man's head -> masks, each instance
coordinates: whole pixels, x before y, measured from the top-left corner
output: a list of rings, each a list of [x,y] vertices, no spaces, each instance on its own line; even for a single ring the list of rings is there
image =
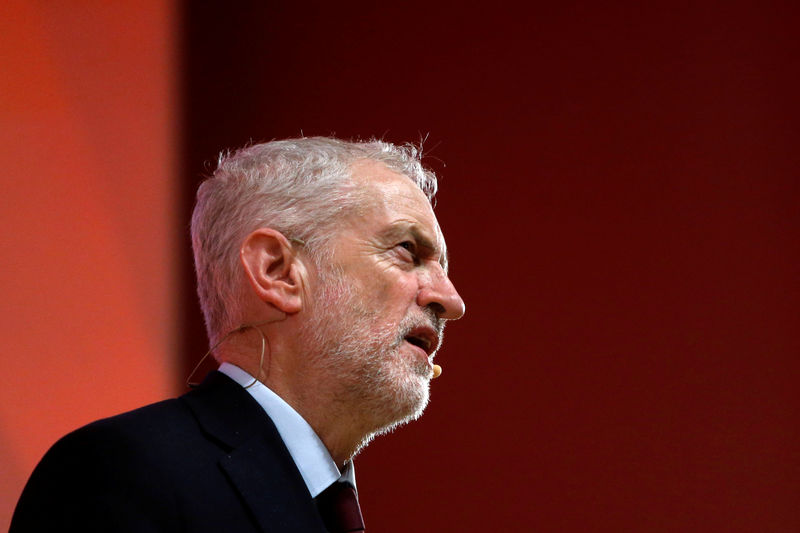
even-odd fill
[[[357,209],[365,199],[364,191],[351,181],[351,166],[358,160],[374,160],[408,177],[431,200],[437,191],[436,176],[422,167],[417,150],[411,146],[397,146],[380,141],[352,142],[317,137],[275,141],[251,146],[220,156],[217,169],[199,188],[191,228],[199,297],[211,343],[216,344],[224,334],[242,323],[238,280],[242,276],[239,261],[240,246],[248,234],[259,227],[269,227],[281,232],[288,238],[304,242],[306,251],[318,264],[324,264],[331,251],[328,243],[337,230],[337,223]]]
[[[200,298],[212,344],[243,323],[257,322],[260,306],[275,306],[292,318],[280,326],[298,325],[289,344],[303,359],[302,371],[316,374],[315,387],[327,388],[331,402],[360,409],[357,415],[372,432],[418,415],[427,401],[432,356],[440,342],[444,320],[460,318],[464,305],[448,278],[445,245],[430,203],[437,186],[435,176],[421,167],[416,149],[381,142],[349,143],[333,139],[309,138],[255,145],[222,158],[215,174],[201,186],[191,226]],[[275,298],[270,279],[278,272],[294,280],[284,286],[283,293]]]

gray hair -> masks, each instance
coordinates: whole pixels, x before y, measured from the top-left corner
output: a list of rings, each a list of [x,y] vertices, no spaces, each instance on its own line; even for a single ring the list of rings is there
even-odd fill
[[[400,146],[377,140],[350,142],[332,138],[313,137],[268,142],[221,154],[215,172],[200,185],[191,224],[191,232],[198,286],[198,295],[211,345],[215,345],[229,331],[239,326],[242,320],[238,289],[242,274],[238,261],[240,247],[247,235],[260,227],[269,227],[281,232],[288,238],[302,240],[313,261],[319,266],[330,251],[326,245],[335,231],[335,223],[358,207],[363,200],[350,178],[352,164],[360,160],[374,160],[412,180],[431,201],[438,190],[436,176],[421,165],[421,149],[409,144]]]

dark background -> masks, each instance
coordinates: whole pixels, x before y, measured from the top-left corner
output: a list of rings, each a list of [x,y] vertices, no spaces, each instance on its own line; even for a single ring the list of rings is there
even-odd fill
[[[450,326],[440,359],[445,374],[433,384],[431,405],[423,419],[375,442],[357,459],[358,484],[367,525],[372,532],[434,531],[800,531],[800,446],[798,442],[799,321],[798,112],[798,4],[792,2],[534,3],[522,8],[503,3],[235,3],[185,1],[182,5],[183,221],[188,221],[195,188],[222,148],[304,134],[424,142],[427,164],[441,174],[438,216],[449,242],[453,280],[467,304],[466,318]],[[207,348],[195,299],[187,223],[183,248],[185,367]]]

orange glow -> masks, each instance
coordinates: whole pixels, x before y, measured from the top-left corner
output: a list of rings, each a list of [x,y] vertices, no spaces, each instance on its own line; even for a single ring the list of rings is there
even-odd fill
[[[175,310],[173,283],[177,221],[172,217],[175,192],[174,157],[173,3],[162,0],[133,3],[50,3],[12,2],[0,24],[0,33],[13,45],[0,47],[3,74],[0,78],[0,140],[4,181],[0,212],[3,266],[0,282],[3,302],[0,334],[4,341],[5,386],[0,390],[0,441],[4,464],[0,493],[0,529],[7,528],[13,507],[28,475],[47,448],[65,433],[92,420],[160,399],[173,393]]]

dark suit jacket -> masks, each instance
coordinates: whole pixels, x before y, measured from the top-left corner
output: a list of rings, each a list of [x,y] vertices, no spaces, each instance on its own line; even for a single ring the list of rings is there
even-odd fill
[[[198,388],[179,398],[162,402],[91,424],[68,435],[55,444],[38,465],[23,492],[12,520],[10,533],[33,531],[218,532],[326,532],[325,528],[302,478],[271,420],[247,391],[221,373],[215,372]]]

